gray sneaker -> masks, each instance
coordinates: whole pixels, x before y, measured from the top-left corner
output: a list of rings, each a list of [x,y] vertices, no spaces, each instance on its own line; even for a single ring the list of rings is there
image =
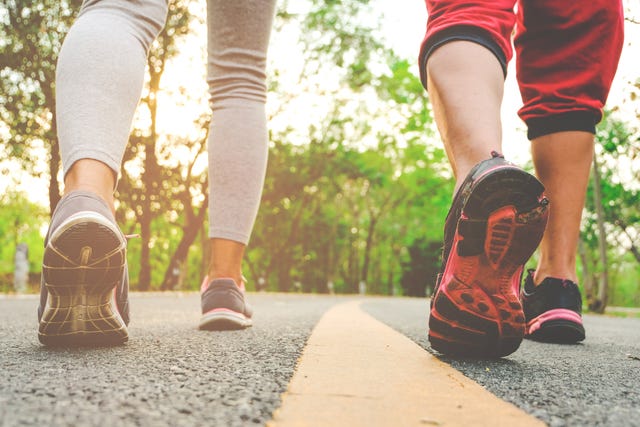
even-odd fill
[[[200,323],[199,328],[205,330],[228,330],[243,329],[252,326],[252,309],[245,301],[245,289],[244,282],[241,282],[239,287],[233,279],[215,279],[210,282],[206,276],[201,287],[201,293],[202,317]]]
[[[126,239],[119,229],[107,203],[94,193],[83,191],[76,191],[62,197],[53,215],[45,244],[42,273],[40,306],[38,310],[39,328],[38,336],[41,343],[48,345],[109,345],[122,344],[128,340],[127,326],[129,321],[128,286],[128,275],[126,261]]]

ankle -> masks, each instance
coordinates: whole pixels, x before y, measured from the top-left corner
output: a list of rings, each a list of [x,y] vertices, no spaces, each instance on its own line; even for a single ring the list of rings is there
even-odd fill
[[[244,254],[245,244],[227,239],[216,238],[212,238],[210,242],[211,246],[211,256],[209,264],[208,274],[209,280],[224,278],[229,278],[234,280],[239,287],[242,281],[242,262]]]
[[[242,282],[242,277],[243,277],[241,273],[226,273],[218,271],[214,271],[210,269],[207,276],[210,283],[212,280],[221,279],[232,279],[236,284],[236,285],[240,287]]]
[[[577,282],[577,275],[574,268],[560,268],[550,269],[542,268],[538,267],[535,271],[533,275],[533,279],[534,285],[538,285],[547,278],[556,278],[565,280],[567,279],[574,282]]]
[[[105,164],[99,161],[90,159],[82,159],[74,163],[66,175],[64,181],[64,193],[65,195],[77,190],[91,192],[102,198],[108,205],[115,215],[115,200],[113,195],[115,184],[115,175],[112,169]]]

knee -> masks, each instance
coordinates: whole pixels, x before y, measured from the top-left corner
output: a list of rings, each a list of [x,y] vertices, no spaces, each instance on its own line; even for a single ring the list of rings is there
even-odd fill
[[[261,103],[266,103],[266,56],[261,53],[246,51],[233,50],[221,54],[210,56],[208,67],[208,82],[211,105],[215,106],[225,102],[232,102],[239,99]]]
[[[125,21],[135,36],[140,42],[147,52],[154,40],[163,29],[166,23],[168,10],[168,0],[138,0],[134,1],[126,0],[85,0],[79,16],[97,12],[111,15]]]

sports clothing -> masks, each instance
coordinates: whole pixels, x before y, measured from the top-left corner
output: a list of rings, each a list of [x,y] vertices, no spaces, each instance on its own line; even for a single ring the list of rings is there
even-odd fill
[[[528,139],[562,131],[583,131],[595,133],[595,125],[602,119],[602,112],[617,66],[623,43],[623,9],[621,0],[597,0],[586,2],[577,2],[552,0],[426,0],[428,15],[427,32],[420,51],[420,70],[423,83],[426,89],[426,65],[429,55],[440,46],[453,40],[464,40],[477,43],[489,49],[496,57],[506,75],[507,63],[512,58],[511,35],[515,26],[514,46],[517,58],[517,78],[524,104],[518,113],[528,127]],[[517,2],[517,14],[513,10]]]
[[[526,320],[526,337],[538,341],[561,343],[575,343],[585,339],[585,331],[581,317],[582,307],[582,298],[577,284],[570,280],[547,277],[537,286],[534,285],[533,276],[534,270],[529,270],[521,291],[521,298]]]
[[[266,91],[266,56],[276,0],[208,0],[208,83],[213,114],[209,136],[210,236],[247,243],[258,209],[266,168],[268,146],[265,109]],[[78,160],[87,158],[102,161],[118,174],[143,84],[147,53],[152,42],[164,26],[167,13],[167,0],[85,0],[78,18],[66,38],[59,56],[56,80],[57,124],[64,174]]]
[[[204,278],[201,288],[201,293],[202,317],[200,323],[199,328],[205,330],[225,330],[242,329],[252,326],[252,309],[245,300],[245,285],[242,281],[239,286],[231,279],[216,279],[209,281],[208,277]]]
[[[547,201],[542,184],[533,176],[507,161],[494,151],[491,158],[480,163],[472,169],[457,192],[446,220],[443,265],[432,301],[429,322],[429,340],[433,349],[445,354],[469,357],[502,357],[514,352],[519,346],[525,334],[525,317],[518,297],[523,266],[540,243],[548,217]]]
[[[124,343],[128,339],[127,326],[129,321],[128,278],[126,263],[126,238],[122,235],[106,202],[93,193],[82,191],[74,191],[63,197],[55,210],[47,237],[43,263],[40,306],[38,310],[39,330],[39,340],[45,345],[103,345]]]

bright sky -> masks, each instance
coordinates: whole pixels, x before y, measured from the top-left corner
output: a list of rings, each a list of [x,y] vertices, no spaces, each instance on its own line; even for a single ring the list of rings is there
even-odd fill
[[[400,56],[416,61],[420,43],[424,34],[426,19],[426,9],[422,0],[400,0],[392,2],[381,0],[377,3],[383,15],[383,31],[390,44]],[[164,80],[169,86],[181,84],[187,92],[180,94],[176,87],[170,95],[172,101],[165,103],[172,106],[160,113],[159,122],[164,123],[173,123],[171,131],[182,129],[186,132],[191,128],[194,118],[194,110],[188,107],[188,94],[203,94],[207,87],[204,81],[204,68],[198,65],[203,59],[197,51],[185,53],[185,59],[174,64],[166,72]],[[502,112],[503,126],[503,145],[506,156],[516,163],[523,164],[529,160],[529,146],[523,126],[516,114],[521,102],[515,79],[515,70],[511,62],[505,88],[505,95]],[[622,104],[629,82],[640,78],[640,72],[635,62],[640,55],[640,43],[631,43],[632,40],[640,40],[640,24],[626,23],[626,43],[623,51],[618,73],[615,79],[609,99],[609,105],[621,105],[622,115],[631,120],[635,111],[633,105]],[[47,203],[47,189],[42,180],[26,179],[22,179],[22,187],[30,193],[31,199]],[[285,61],[291,54],[285,49],[273,49],[269,50],[273,59]],[[0,179],[0,192],[12,185],[13,179],[4,175]],[[638,0],[625,0],[625,4],[629,5],[633,4],[632,13],[636,18],[640,16],[640,6],[634,3]],[[417,64],[413,70],[418,73]],[[280,50],[282,59],[277,57]],[[200,42],[194,39],[196,45]],[[203,162],[200,167],[206,167]]]

